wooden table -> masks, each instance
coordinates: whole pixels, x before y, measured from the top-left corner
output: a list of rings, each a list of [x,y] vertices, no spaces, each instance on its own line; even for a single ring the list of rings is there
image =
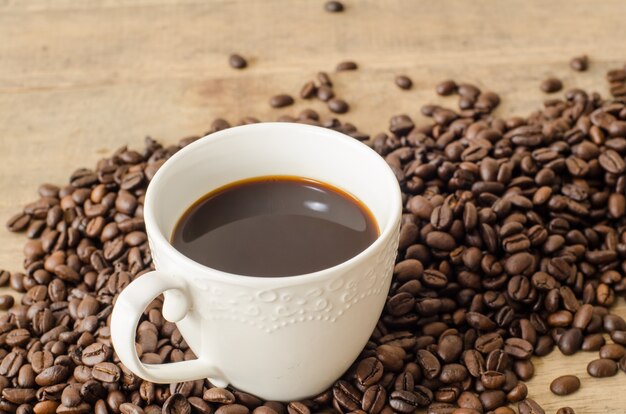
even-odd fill
[[[278,1],[226,0],[204,1],[122,0],[0,0],[0,221],[4,222],[25,203],[34,199],[39,182],[64,183],[76,166],[93,166],[96,160],[123,145],[140,147],[146,134],[171,144],[181,137],[205,133],[214,117],[222,116],[234,122],[249,114],[269,121],[281,114],[295,114],[307,105],[328,114],[320,102],[300,103],[280,111],[269,108],[268,98],[278,91],[297,95],[301,85],[319,70],[332,71],[339,60],[352,59],[359,63],[359,71],[332,75],[337,93],[349,101],[353,110],[339,118],[353,122],[364,132],[375,133],[387,129],[389,116],[402,112],[418,118],[421,104],[440,101],[455,107],[456,99],[437,99],[432,85],[446,78],[471,82],[500,93],[504,101],[498,111],[500,115],[525,114],[540,106],[545,96],[538,89],[539,82],[550,74],[562,78],[566,87],[579,87],[607,94],[604,72],[625,63],[624,20],[626,5],[622,0],[602,1],[488,1],[484,0],[406,1],[345,0],[346,12],[332,15],[323,10],[323,0]],[[594,352],[565,358],[558,351],[536,362],[537,374],[529,385],[532,395],[551,413],[568,404],[580,413],[626,413],[626,376],[622,373],[610,379],[591,379],[586,373],[586,363],[597,356]],[[15,270],[21,269],[23,236],[0,231],[0,267]],[[548,391],[548,383],[559,374],[579,373],[583,387],[571,397],[555,397]],[[591,57],[591,70],[580,74],[568,69],[569,58],[584,53]],[[235,51],[249,58],[250,67],[240,72],[228,67],[227,56]],[[416,85],[409,91],[400,91],[392,81],[397,74],[411,75]],[[622,301],[617,312],[626,317],[626,306]]]

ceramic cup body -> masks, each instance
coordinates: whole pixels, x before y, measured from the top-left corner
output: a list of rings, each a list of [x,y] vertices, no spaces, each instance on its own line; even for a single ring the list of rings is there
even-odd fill
[[[113,310],[111,331],[114,347],[121,361],[137,375],[153,382],[168,383],[204,378],[221,387],[227,384],[269,400],[295,400],[315,395],[330,386],[354,361],[366,343],[381,313],[389,288],[396,254],[402,205],[399,187],[393,174],[383,159],[371,149],[354,139],[330,130],[311,126],[285,123],[262,123],[232,128],[212,134],[185,147],[164,164],[150,183],[144,204],[144,217],[153,259],[157,270],[140,276],[119,295]],[[360,254],[336,266],[310,274],[275,278],[232,275],[196,263],[173,248],[168,242],[177,221],[190,205],[208,192],[231,182],[247,178],[272,175],[291,175],[315,179],[338,187],[352,194],[367,205],[374,215],[380,230],[379,238]],[[185,340],[197,356],[197,360],[163,364],[144,364],[138,359],[134,345],[136,324],[147,304],[161,292],[165,295],[163,313],[165,318],[176,323]]]

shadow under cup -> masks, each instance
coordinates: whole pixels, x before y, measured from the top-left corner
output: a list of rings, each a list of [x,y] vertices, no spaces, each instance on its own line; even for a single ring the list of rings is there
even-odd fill
[[[385,161],[366,145],[337,132],[313,126],[283,123],[261,123],[224,130],[197,141],[180,151],[164,164],[150,184],[145,201],[144,215],[153,257],[157,269],[182,282],[188,310],[183,319],[177,321],[177,326],[194,353],[215,367],[211,372],[190,372],[189,380],[208,376],[216,385],[230,384],[237,388],[269,400],[294,400],[312,396],[328,388],[354,361],[366,343],[381,313],[390,284],[396,253],[402,204],[398,183]],[[339,265],[310,274],[275,278],[233,275],[203,266],[182,255],[169,242],[176,223],[191,204],[214,189],[241,179],[270,175],[289,175],[310,178],[333,185],[354,195],[370,209],[380,229],[380,235],[366,250]],[[165,291],[164,312],[177,306],[182,297]]]

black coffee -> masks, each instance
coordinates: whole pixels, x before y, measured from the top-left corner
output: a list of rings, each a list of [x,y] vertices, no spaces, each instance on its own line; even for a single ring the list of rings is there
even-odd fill
[[[267,277],[277,277],[304,274],[328,268],[352,258],[368,247],[378,237],[378,226],[369,209],[354,197],[328,184],[305,178],[289,176],[272,176],[248,179],[232,183],[207,194],[196,202],[182,215],[173,232],[172,243],[175,248],[188,257],[209,267],[234,274]]]

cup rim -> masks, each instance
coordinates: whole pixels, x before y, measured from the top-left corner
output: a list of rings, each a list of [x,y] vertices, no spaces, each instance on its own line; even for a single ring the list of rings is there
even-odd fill
[[[158,249],[164,249],[169,254],[200,272],[194,278],[215,278],[225,282],[266,285],[281,280],[282,283],[301,282],[319,278],[325,275],[333,274],[363,260],[370,255],[391,237],[399,224],[402,211],[401,190],[394,173],[384,159],[370,147],[345,134],[325,128],[312,125],[280,122],[263,122],[233,127],[208,134],[179,150],[162,165],[149,183],[144,200],[144,220],[149,239],[151,249],[155,248],[158,243]],[[313,272],[286,276],[257,277],[253,275],[244,275],[226,272],[197,262],[186,256],[174,247],[158,226],[154,211],[159,190],[157,186],[161,177],[176,164],[197,148],[218,140],[235,139],[231,135],[260,132],[268,128],[293,129],[332,136],[353,147],[355,151],[361,151],[372,157],[372,162],[377,163],[381,169],[386,181],[393,183],[388,190],[392,193],[389,198],[390,217],[383,229],[379,228],[380,235],[368,247],[349,259],[333,266]]]

